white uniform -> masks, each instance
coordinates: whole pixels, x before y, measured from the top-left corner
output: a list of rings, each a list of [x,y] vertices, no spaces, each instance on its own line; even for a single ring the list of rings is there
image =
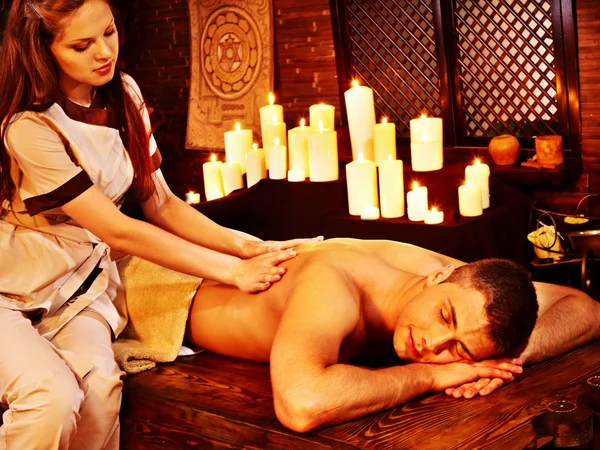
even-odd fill
[[[62,212],[61,207],[94,184],[119,206],[132,183],[133,169],[119,134],[118,120],[111,108],[105,108],[101,88],[90,107],[82,107],[61,96],[47,110],[39,112],[29,111],[17,114],[7,127],[5,144],[11,159],[11,175],[15,185],[12,207],[6,201],[0,211],[0,403],[9,406],[0,429],[0,448],[65,448],[71,444],[71,448],[118,448],[118,418],[123,374],[115,364],[111,348],[111,333],[117,337],[126,324],[126,309],[116,293],[120,282],[115,263],[110,260],[107,245]],[[142,109],[147,128],[150,121],[139,90],[131,77],[123,74],[123,82]],[[149,149],[155,168],[160,165],[160,154],[152,137]]]

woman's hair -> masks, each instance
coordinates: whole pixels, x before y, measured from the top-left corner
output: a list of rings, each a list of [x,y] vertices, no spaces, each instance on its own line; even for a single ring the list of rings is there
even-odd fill
[[[0,51],[0,120],[3,125],[0,134],[0,205],[4,199],[11,201],[14,187],[10,174],[10,161],[5,144],[5,136],[7,125],[15,113],[28,110],[44,110],[51,106],[59,87],[58,67],[50,47],[56,36],[61,32],[60,21],[77,10],[89,0],[15,0],[12,4],[3,36]],[[132,162],[134,173],[133,187],[141,201],[149,198],[154,191],[151,160],[149,156],[149,133],[146,129],[140,108],[124,86],[121,76],[122,61],[116,64],[115,74],[111,81],[100,88],[107,102],[107,106],[114,110],[119,121],[121,138]],[[119,34],[119,46],[123,44],[123,25],[118,14],[108,0],[103,0],[111,7]]]

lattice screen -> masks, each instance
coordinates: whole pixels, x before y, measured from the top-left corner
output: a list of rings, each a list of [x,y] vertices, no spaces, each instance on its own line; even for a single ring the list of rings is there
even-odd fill
[[[455,0],[455,12],[461,93],[466,137],[485,137],[505,133],[527,137],[558,132],[556,89],[551,9],[551,0]]]
[[[395,123],[398,135],[402,137],[409,137],[409,120],[425,113],[431,116],[439,116],[441,112],[440,103],[439,81],[436,56],[431,0],[380,0],[376,1],[354,0],[346,0],[353,75],[374,90],[376,106],[377,120],[385,116]]]

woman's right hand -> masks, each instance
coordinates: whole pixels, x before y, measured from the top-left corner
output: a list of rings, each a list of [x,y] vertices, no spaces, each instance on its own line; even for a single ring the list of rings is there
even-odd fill
[[[264,291],[268,289],[274,283],[280,280],[285,273],[286,269],[278,266],[283,262],[291,259],[295,257],[296,253],[294,249],[289,249],[285,250],[263,254],[250,259],[241,260],[237,261],[233,269],[232,279],[232,283],[244,292],[253,293]]]

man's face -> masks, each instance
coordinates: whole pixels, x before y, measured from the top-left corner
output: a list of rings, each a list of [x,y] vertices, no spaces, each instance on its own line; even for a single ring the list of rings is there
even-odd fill
[[[484,295],[473,288],[467,288],[455,283],[440,283],[439,279],[432,281],[428,278],[427,287],[420,293],[413,297],[400,313],[394,335],[394,348],[401,359],[417,362],[438,363],[446,363],[464,360],[479,360],[491,357],[495,352],[495,346],[487,335],[485,330],[488,323],[484,307],[485,301]]]

